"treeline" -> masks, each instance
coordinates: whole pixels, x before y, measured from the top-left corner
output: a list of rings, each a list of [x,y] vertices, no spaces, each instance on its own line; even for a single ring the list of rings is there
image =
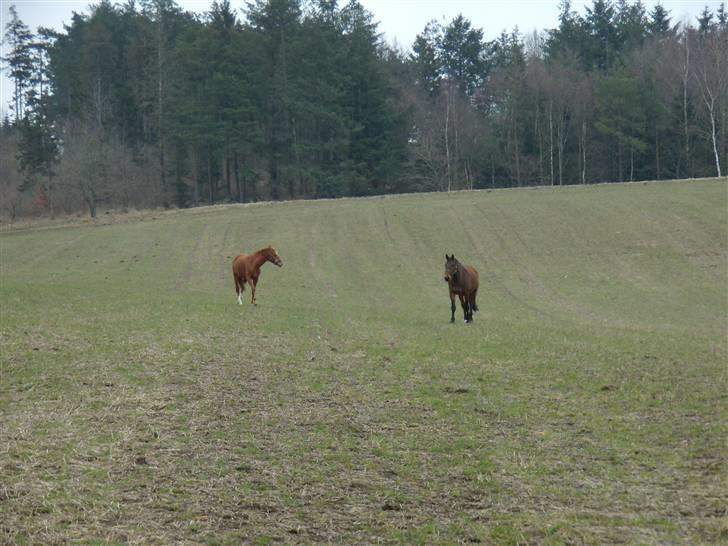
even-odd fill
[[[2,60],[15,88],[0,134],[0,198],[9,216],[87,209],[93,217],[100,207],[188,206],[221,202],[366,195],[399,192],[673,178],[720,175],[728,163],[728,28],[724,4],[714,13],[706,7],[694,24],[677,24],[659,3],[648,13],[642,2],[596,0],[580,15],[562,0],[558,28],[523,36],[516,30],[490,41],[462,15],[445,25],[429,23],[406,52],[382,42],[372,15],[355,0],[339,7],[337,0],[254,0],[238,11],[228,0],[215,1],[204,16],[183,11],[171,0],[129,0],[121,5],[102,0],[86,14],[76,14],[62,32],[41,28],[31,33],[12,7],[4,38],[10,53]]]

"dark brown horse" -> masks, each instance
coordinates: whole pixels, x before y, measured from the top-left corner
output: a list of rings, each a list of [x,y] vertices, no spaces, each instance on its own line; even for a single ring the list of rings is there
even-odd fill
[[[465,322],[471,322],[473,319],[473,313],[478,311],[476,300],[477,293],[479,285],[479,275],[477,271],[474,267],[461,264],[454,255],[450,256],[446,255],[445,274],[444,279],[448,284],[451,303],[451,322],[454,322],[455,310],[456,310],[455,295],[459,296],[464,315]]]
[[[270,262],[280,267],[284,264],[274,248],[269,246],[249,254],[242,253],[235,257],[233,261],[232,267],[238,303],[242,305],[242,293],[244,290],[246,281],[250,285],[252,294],[251,303],[256,306],[256,299],[255,294],[261,266],[266,262]]]

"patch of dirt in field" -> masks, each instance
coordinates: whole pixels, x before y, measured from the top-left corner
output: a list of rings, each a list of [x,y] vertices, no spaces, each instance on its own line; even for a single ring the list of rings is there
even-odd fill
[[[723,450],[709,450],[688,460],[682,476],[689,476],[689,480],[684,477],[676,481],[672,494],[683,527],[693,535],[699,537],[707,543],[719,543],[728,541],[728,457]]]
[[[60,214],[53,218],[21,218],[11,222],[6,219],[0,219],[0,233],[10,233],[18,231],[52,229],[66,227],[92,225],[99,226],[140,222],[157,220],[178,214],[204,214],[215,213],[232,208],[264,207],[283,203],[287,201],[267,202],[262,201],[253,203],[232,203],[200,206],[184,209],[171,208],[167,209],[160,208],[152,209],[130,209],[126,211],[119,209],[108,210],[99,212],[95,218],[91,218],[88,214]]]
[[[177,289],[189,285],[193,272],[195,264],[195,260],[197,260],[200,249],[203,242],[207,236],[209,227],[209,224],[204,224],[201,231],[197,236],[193,249],[188,254],[185,267],[181,273],[176,283]]]
[[[147,210],[132,210],[125,212],[116,210],[103,212],[93,219],[87,215],[58,215],[54,219],[46,218],[22,219],[11,223],[7,222],[0,223],[0,232],[10,233],[19,231],[51,229],[67,227],[93,225],[98,226],[131,223],[156,220],[180,212],[176,210],[151,209]]]
[[[300,358],[282,337],[242,338],[239,346],[224,346],[179,360],[158,347],[135,356],[145,367],[141,385],[104,372],[79,377],[75,389],[59,393],[15,393],[15,401],[24,411],[5,415],[0,453],[0,543],[60,544],[91,539],[134,544],[265,543],[345,543],[410,542],[477,542],[497,545],[514,538],[523,543],[542,543],[558,539],[565,543],[659,543],[662,536],[640,518],[678,523],[677,536],[719,541],[725,532],[725,488],[720,488],[720,475],[725,476],[725,461],[716,450],[700,453],[683,469],[644,468],[615,449],[603,449],[593,433],[579,425],[576,415],[550,421],[527,415],[509,415],[474,399],[469,411],[478,426],[463,427],[460,416],[445,417],[425,399],[412,395],[420,378],[388,386],[379,369],[359,351],[331,350],[328,339],[313,343]],[[455,382],[437,388],[437,395],[464,406],[477,388]]]

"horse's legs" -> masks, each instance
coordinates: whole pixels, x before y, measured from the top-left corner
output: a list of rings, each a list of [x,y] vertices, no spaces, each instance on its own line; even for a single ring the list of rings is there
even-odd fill
[[[455,294],[451,291],[450,290],[451,308],[451,322],[452,324],[455,320],[454,316],[455,314],[456,309],[455,298]]]
[[[234,275],[235,287],[237,298],[238,303],[242,306],[242,301],[241,294],[244,289],[244,285],[235,273]]]
[[[479,310],[476,301],[477,293],[477,289],[473,292],[472,297],[472,310],[473,312],[477,312]]]
[[[469,310],[468,312],[469,307],[467,298],[464,295],[460,294],[459,297],[464,316],[464,322],[468,322],[468,316]]]
[[[251,287],[251,302],[253,305],[257,305],[256,302],[255,294],[256,290],[257,278],[253,277],[248,280],[248,282]]]

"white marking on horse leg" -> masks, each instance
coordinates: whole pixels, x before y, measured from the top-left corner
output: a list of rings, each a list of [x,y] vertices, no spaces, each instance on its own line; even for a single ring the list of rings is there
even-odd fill
[[[242,298],[241,299],[241,294],[238,294],[237,296],[237,300],[239,305],[243,305]]]

